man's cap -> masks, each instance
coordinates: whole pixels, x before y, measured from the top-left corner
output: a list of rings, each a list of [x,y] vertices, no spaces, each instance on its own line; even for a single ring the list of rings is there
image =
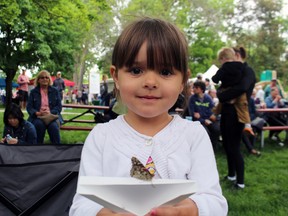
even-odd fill
[[[22,71],[26,71],[26,68],[24,67],[22,67]]]
[[[277,78],[272,78],[271,81],[277,81]]]
[[[59,71],[58,70],[57,75],[62,73]]]

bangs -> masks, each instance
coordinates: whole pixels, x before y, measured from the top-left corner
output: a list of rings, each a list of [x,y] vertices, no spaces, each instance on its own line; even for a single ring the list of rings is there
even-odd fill
[[[184,35],[171,24],[157,19],[145,19],[138,22],[133,23],[124,30],[116,43],[112,58],[112,64],[116,66],[116,68],[128,67],[132,66],[139,51],[144,42],[147,42],[147,68],[152,69],[161,70],[163,67],[172,70],[174,68],[186,74],[188,61],[187,56],[187,43]]]
[[[14,118],[18,119],[21,124],[24,120],[24,115],[19,105],[12,103],[10,106],[5,109],[4,116],[4,123],[5,125],[9,125],[8,119],[12,117],[13,118]]]

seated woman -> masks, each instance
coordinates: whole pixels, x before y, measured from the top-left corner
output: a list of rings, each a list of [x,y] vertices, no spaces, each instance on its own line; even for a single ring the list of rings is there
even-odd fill
[[[40,71],[35,80],[35,88],[31,90],[28,101],[27,107],[27,111],[29,114],[28,122],[29,120],[35,127],[37,131],[37,141],[39,144],[43,144],[46,130],[47,129],[50,138],[51,144],[60,144],[60,124],[63,120],[60,114],[62,109],[61,98],[59,92],[56,88],[52,86],[52,80],[49,72],[45,70]]]
[[[269,96],[265,98],[266,107],[269,108],[273,109],[280,108],[284,108],[285,106],[285,104],[277,86],[273,86],[272,88],[271,86],[270,94]],[[267,122],[270,126],[282,126],[286,125],[286,120],[282,112],[275,112],[270,113],[267,113],[265,117],[265,118]],[[281,142],[278,144],[282,146],[283,144],[279,136],[279,135],[282,130],[270,130],[269,133],[269,139],[270,139]]]
[[[37,137],[36,130],[33,124],[25,120],[24,121],[24,116],[19,105],[12,103],[11,106],[6,108],[4,114],[4,125],[3,138],[1,139],[1,143],[12,144],[37,144]]]

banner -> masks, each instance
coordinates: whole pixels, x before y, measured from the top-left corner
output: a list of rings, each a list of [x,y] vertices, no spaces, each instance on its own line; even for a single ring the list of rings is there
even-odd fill
[[[95,72],[90,71],[92,72],[90,72],[89,81],[89,93],[92,94],[100,94],[100,74]]]

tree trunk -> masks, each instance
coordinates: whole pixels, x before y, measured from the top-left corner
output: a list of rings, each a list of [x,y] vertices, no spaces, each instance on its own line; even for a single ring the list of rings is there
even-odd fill
[[[5,78],[6,84],[6,94],[5,107],[7,107],[11,106],[12,102],[12,81],[15,75],[17,70],[13,69],[8,69],[3,71],[6,73],[6,80]]]
[[[85,73],[85,64],[86,56],[88,52],[88,46],[85,45],[83,50],[82,48],[82,51],[81,56],[77,56],[77,62],[76,62],[74,67],[75,73],[73,75],[73,81],[75,82],[78,89],[82,89],[83,79],[83,77]]]

